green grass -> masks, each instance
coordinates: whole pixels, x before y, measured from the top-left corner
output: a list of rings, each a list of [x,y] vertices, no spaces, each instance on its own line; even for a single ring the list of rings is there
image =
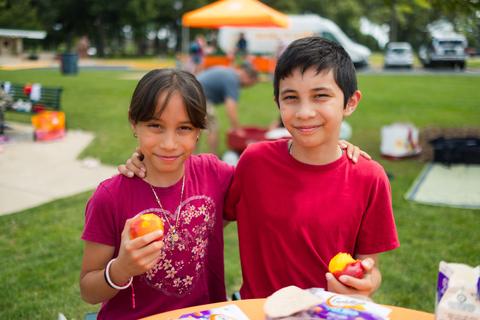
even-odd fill
[[[348,120],[353,128],[352,142],[360,146],[383,164],[387,171],[392,174],[393,203],[401,245],[399,249],[381,256],[383,284],[376,296],[378,302],[433,312],[438,264],[441,260],[461,262],[473,265],[479,264],[480,240],[480,211],[456,209],[415,204],[404,200],[403,196],[424,165],[417,160],[387,161],[379,157],[380,127],[396,121],[410,121],[420,128],[430,126],[455,127],[480,125],[480,77],[461,74],[445,75],[383,75],[359,74],[359,86],[363,93],[363,99],[356,113]],[[83,225],[83,214],[85,203],[91,192],[78,195],[46,204],[42,206],[0,218],[0,319],[52,319],[61,311],[70,319],[82,319],[83,313],[99,309],[83,302],[79,296],[78,280],[82,251],[80,236]],[[62,85],[64,89],[62,101],[69,129],[82,129],[95,132],[97,138],[81,155],[98,157],[103,162],[114,165],[124,162],[130,155],[135,145],[127,120],[127,108],[136,80],[122,80],[127,72],[113,71],[81,71],[78,76],[70,77],[61,76],[57,70],[37,71],[0,71],[0,79],[15,82],[39,82],[45,85]],[[271,82],[265,82],[242,92],[240,107],[241,123],[265,126],[278,115],[273,103]],[[229,293],[239,288],[241,281],[235,225],[231,224],[226,230],[226,279]],[[8,113],[7,120],[29,121],[28,117]],[[218,110],[223,132],[226,125],[224,107]],[[203,142],[199,150],[205,150]]]

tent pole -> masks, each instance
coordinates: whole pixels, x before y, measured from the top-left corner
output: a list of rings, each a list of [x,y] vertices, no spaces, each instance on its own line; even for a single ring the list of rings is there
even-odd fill
[[[186,54],[188,53],[189,39],[189,27],[186,27],[182,25],[182,53]]]

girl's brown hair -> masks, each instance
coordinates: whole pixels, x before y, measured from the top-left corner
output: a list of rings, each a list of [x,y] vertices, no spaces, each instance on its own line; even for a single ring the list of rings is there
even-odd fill
[[[165,94],[162,104],[159,111],[161,114],[168,103],[172,93],[177,92],[182,96],[188,116],[194,127],[202,129],[206,129],[206,99],[201,85],[194,75],[185,71],[174,69],[155,69],[144,75],[137,85],[133,93],[129,109],[129,121],[134,124],[150,120],[155,117],[157,103],[160,95]]]

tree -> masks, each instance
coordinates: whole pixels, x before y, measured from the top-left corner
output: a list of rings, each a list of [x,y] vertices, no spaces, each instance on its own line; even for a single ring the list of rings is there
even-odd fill
[[[42,25],[38,18],[37,8],[33,6],[30,0],[0,0],[0,25],[2,28],[21,29],[31,29],[35,30],[42,29]]]

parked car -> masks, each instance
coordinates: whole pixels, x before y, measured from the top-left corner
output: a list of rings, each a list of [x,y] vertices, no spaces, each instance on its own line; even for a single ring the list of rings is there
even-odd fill
[[[409,43],[405,42],[390,42],[386,47],[384,59],[384,68],[395,68],[393,67],[402,68],[412,68],[414,59],[412,47]]]
[[[441,21],[428,26],[429,33],[426,43],[419,48],[419,57],[424,67],[430,67],[445,66],[458,67],[463,70],[466,66],[466,60],[467,56],[465,50],[468,44],[465,36],[454,31],[453,26]]]

